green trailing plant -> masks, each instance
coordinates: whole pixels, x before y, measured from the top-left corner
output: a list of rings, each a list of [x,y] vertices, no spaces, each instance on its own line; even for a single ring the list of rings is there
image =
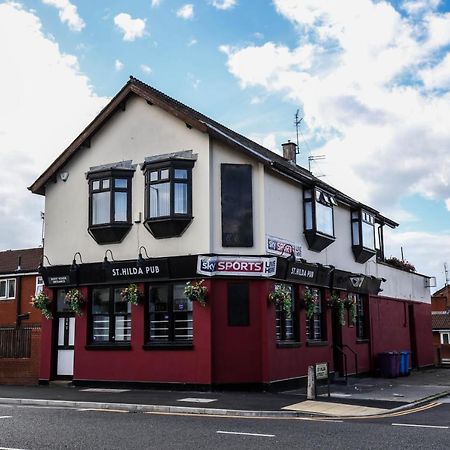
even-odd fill
[[[85,301],[79,289],[73,288],[67,292],[64,298],[65,304],[66,304],[69,311],[73,312],[77,315],[81,316],[83,314],[82,313],[81,309]]]
[[[203,285],[204,281],[203,279],[196,282],[187,282],[184,290],[184,294],[189,300],[193,301],[197,301],[201,306],[205,307],[207,303],[207,287]]]
[[[345,301],[336,294],[333,294],[330,299],[330,305],[337,310],[339,324],[342,326],[345,326]]]
[[[312,292],[308,289],[304,290],[303,298],[305,306],[306,316],[309,321],[313,316],[316,308],[316,306],[317,301],[316,297],[313,292]]]
[[[134,305],[138,305],[141,301],[142,295],[138,288],[136,284],[129,284],[126,288],[122,289],[120,294],[121,298],[124,302],[128,302]]]
[[[348,309],[349,313],[349,321],[351,325],[355,325],[356,323],[356,317],[357,313],[356,300],[353,298],[347,298],[345,301],[345,307]]]
[[[290,317],[292,310],[292,295],[290,289],[283,285],[277,284],[269,295],[269,302],[275,305],[280,307],[286,313],[287,317]]]
[[[414,265],[405,260],[402,260],[396,257],[392,256],[385,260],[385,263],[392,266],[404,271],[411,272],[415,272],[416,270]]]
[[[52,314],[50,310],[50,301],[48,297],[42,292],[41,292],[31,297],[31,302],[30,302],[32,306],[40,311],[44,317],[48,319],[52,319]]]

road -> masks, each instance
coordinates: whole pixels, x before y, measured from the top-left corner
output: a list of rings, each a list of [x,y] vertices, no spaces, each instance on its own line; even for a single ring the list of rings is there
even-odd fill
[[[45,407],[33,407],[0,405],[0,449],[22,449],[26,450],[43,449],[191,449],[199,450],[204,449],[372,449],[448,449],[450,440],[450,397],[439,401],[440,405],[411,414],[382,418],[335,421],[325,421],[321,419],[270,419],[234,418],[155,414]]]

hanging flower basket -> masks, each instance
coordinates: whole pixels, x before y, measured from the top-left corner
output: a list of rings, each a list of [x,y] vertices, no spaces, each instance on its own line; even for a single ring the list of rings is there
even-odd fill
[[[127,287],[123,289],[122,289],[120,294],[121,296],[122,301],[127,302],[128,302],[134,305],[138,305],[140,302],[142,298],[142,294],[139,290],[136,284],[131,284]]]
[[[50,310],[50,301],[48,297],[42,292],[41,292],[36,295],[31,297],[31,302],[30,302],[32,306],[40,311],[44,317],[48,319],[52,319],[53,318],[52,314]]]
[[[74,288],[74,289],[69,290],[66,294],[64,298],[64,301],[67,306],[68,310],[75,313],[76,315],[81,316],[82,314],[81,309],[85,301],[79,289]]]
[[[330,299],[329,303],[330,307],[334,308],[337,310],[339,323],[341,326],[345,326],[345,313],[346,301],[340,298],[337,294],[333,294]]]
[[[345,301],[345,307],[348,309],[349,313],[349,321],[351,325],[355,325],[356,323],[357,308],[356,307],[356,300],[353,298],[347,298]]]
[[[292,310],[292,296],[290,290],[284,286],[280,285],[275,285],[274,289],[269,295],[269,302],[277,306],[280,306],[282,310],[286,313],[288,318],[290,317]]]
[[[184,288],[184,294],[188,299],[192,301],[196,301],[203,307],[205,307],[207,303],[207,287],[203,285],[204,281],[203,279],[196,282],[190,283],[192,282],[187,282]]]
[[[304,292],[303,297],[304,305],[307,319],[310,320],[313,316],[316,308],[317,300],[316,302],[316,297],[313,292],[312,292],[308,289],[307,288]]]

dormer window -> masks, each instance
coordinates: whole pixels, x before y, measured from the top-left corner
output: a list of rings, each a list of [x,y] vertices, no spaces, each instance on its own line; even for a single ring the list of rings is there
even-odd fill
[[[89,183],[89,232],[98,244],[120,243],[131,228],[131,180],[135,170],[130,161],[120,163],[92,168],[87,175]]]
[[[181,236],[192,221],[192,171],[196,158],[190,151],[146,158],[142,166],[145,176],[145,226],[156,239]]]
[[[351,215],[352,231],[352,248],[356,261],[363,264],[376,254],[375,243],[375,216],[367,211],[362,209],[360,210],[352,211]]]
[[[334,214],[333,207],[338,205],[334,196],[318,188],[304,190],[304,218],[305,236],[310,249],[316,251],[321,251],[335,241],[334,232]]]

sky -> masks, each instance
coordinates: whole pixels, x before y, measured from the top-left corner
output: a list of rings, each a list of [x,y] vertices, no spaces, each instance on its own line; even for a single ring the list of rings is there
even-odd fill
[[[401,224],[386,235],[386,256],[404,256],[421,273],[437,277],[437,288],[444,284],[444,263],[450,260],[450,0],[271,0],[132,0],[25,0],[0,2],[0,184],[0,249],[35,247],[41,243],[41,212],[44,208],[43,197],[32,194],[26,189],[53,161],[127,81],[130,74],[279,153],[282,143],[289,139],[296,142],[295,115],[299,110],[299,153],[297,162],[325,181]]]

